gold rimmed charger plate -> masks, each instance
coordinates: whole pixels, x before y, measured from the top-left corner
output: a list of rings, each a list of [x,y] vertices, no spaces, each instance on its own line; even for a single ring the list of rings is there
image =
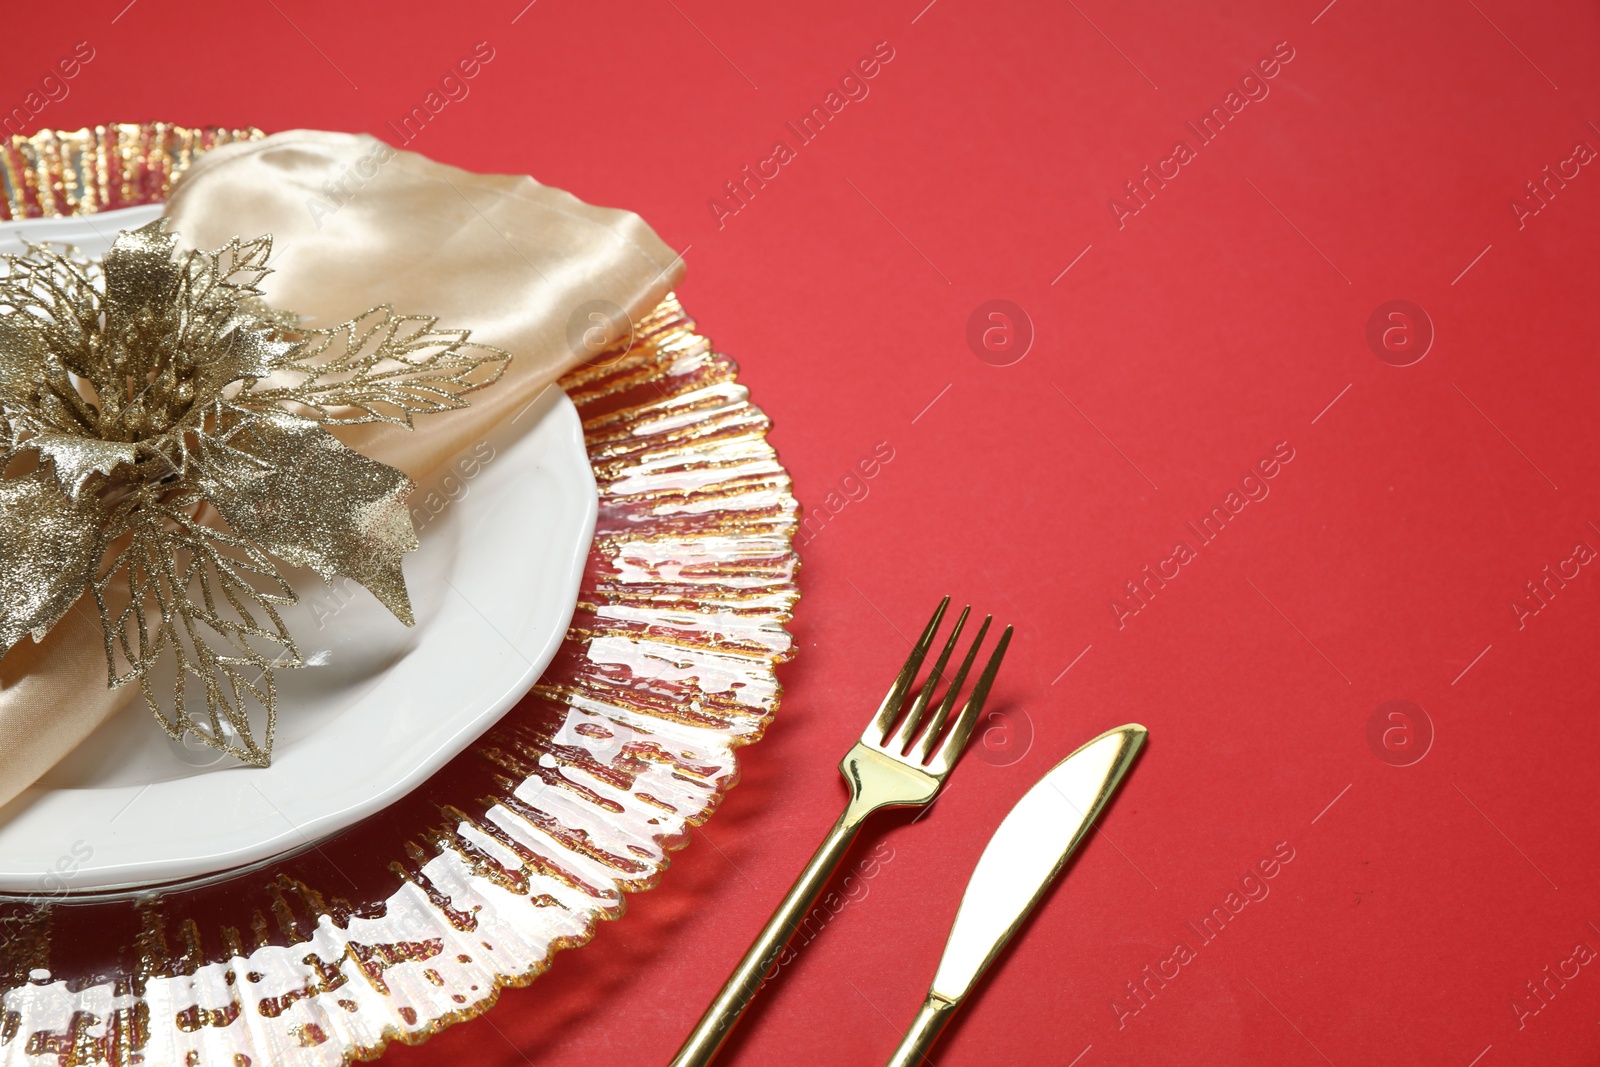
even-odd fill
[[[573,621],[559,652],[531,694],[464,752],[405,799],[333,837],[241,872],[98,899],[71,895],[71,854],[60,863],[61,895],[0,898],[0,1067],[51,1058],[73,1063],[334,1064],[375,1055],[393,1038],[412,1043],[490,1008],[501,987],[528,983],[546,968],[555,952],[587,943],[599,921],[621,915],[625,894],[648,889],[737,779],[736,749],[759,739],[779,702],[774,667],[792,654],[786,624],[798,594],[793,539],[798,511],[787,475],[765,438],[770,424],[737,381],[737,365],[714,350],[671,295],[635,328],[632,341],[569,373],[560,383],[578,408],[599,493],[599,519]],[[44,133],[0,143],[0,218],[71,216],[160,201],[188,162],[214,145],[260,136],[259,132],[144,124]]]

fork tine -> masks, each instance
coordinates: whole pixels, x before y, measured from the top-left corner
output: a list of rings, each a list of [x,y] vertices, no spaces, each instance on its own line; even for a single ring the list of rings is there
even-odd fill
[[[970,611],[969,604],[961,612],[941,652],[892,739],[886,739],[884,747],[906,753],[932,698],[935,685],[943,680],[943,672],[955,647]]]
[[[863,734],[863,740],[875,744],[880,743],[887,734],[889,726],[899,711],[932,642],[950,600],[948,594],[943,599],[931,618],[884,699],[878,711]]]
[[[993,616],[986,616],[970,646],[955,676],[927,725],[912,754],[921,762],[926,762],[957,699],[972,665],[982,645]]]
[[[1009,624],[1002,634],[983,672],[979,678],[962,710],[935,755],[933,768],[937,774],[950,770],[959,758],[971,734],[978,716],[982,709],[1009,644],[1013,629]]]

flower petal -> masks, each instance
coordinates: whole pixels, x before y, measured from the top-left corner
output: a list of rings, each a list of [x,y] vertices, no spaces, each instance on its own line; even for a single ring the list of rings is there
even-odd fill
[[[25,476],[0,480],[0,655],[9,650],[23,635],[31,633],[37,640],[74,605],[92,576],[98,559],[102,518],[96,502],[74,502],[42,468]]]
[[[43,434],[24,441],[22,447],[36,449],[52,461],[56,478],[61,488],[77,501],[81,496],[85,485],[92,475],[97,472],[109,475],[118,465],[135,463],[137,445],[127,442],[105,441],[90,437],[67,434]]]
[[[119,310],[130,311],[155,303],[170,304],[173,290],[185,275],[185,266],[174,258],[177,242],[176,236],[166,232],[166,219],[159,218],[139,228],[120,232],[102,260],[107,304],[119,305]],[[164,314],[168,309],[163,305],[160,309]]]
[[[30,315],[7,313],[0,316],[0,383],[5,399],[15,406],[24,407],[30,405],[38,390],[39,366],[50,358],[45,325]]]
[[[405,474],[345,446],[315,422],[279,412],[261,414],[228,438],[225,448],[208,447],[194,467],[200,488],[232,528],[291,565],[310,567],[326,580],[341,574],[359,581],[408,626],[414,622],[401,565],[403,555],[419,546],[405,500],[415,487]]]
[[[271,328],[263,328],[262,319],[237,314],[225,324],[216,338],[194,355],[199,368],[199,395],[208,397],[217,394],[228,384],[243,379],[261,379],[269,376],[301,348],[303,342],[273,340]]]
[[[177,246],[176,237],[165,232],[166,221],[163,217],[136,229],[120,232],[102,261],[105,284],[105,336],[114,344],[111,360],[115,374],[141,379],[158,365],[162,352],[162,344],[176,324],[176,295],[187,274],[187,265],[172,256]]]

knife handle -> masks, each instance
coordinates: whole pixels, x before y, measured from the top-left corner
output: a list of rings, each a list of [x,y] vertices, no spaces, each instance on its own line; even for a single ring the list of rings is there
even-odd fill
[[[810,861],[676,1055],[670,1067],[704,1067],[714,1059],[806,915],[812,909],[854,839],[870,809],[864,810],[853,802],[835,823]]]
[[[934,993],[930,992],[900,1044],[888,1062],[887,1067],[917,1067],[924,1062],[926,1054],[933,1046],[947,1023],[959,1006],[959,1002],[952,1002]]]

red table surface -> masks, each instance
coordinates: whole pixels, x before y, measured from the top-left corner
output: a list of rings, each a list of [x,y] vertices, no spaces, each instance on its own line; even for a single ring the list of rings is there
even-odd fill
[[[844,793],[834,768],[942,592],[1018,627],[987,735],[928,818],[885,818],[857,848],[849,901],[782,971],[731,1041],[725,1063],[881,1063],[922,997],[973,862],[1004,811],[1050,766],[1093,733],[1132,719],[1150,727],[1150,745],[1082,855],[934,1053],[943,1064],[1592,1064],[1600,1054],[1600,744],[1594,640],[1600,612],[1600,497],[1594,343],[1600,172],[1600,19],[1593,5],[1470,0],[1393,5],[1357,0],[1174,6],[905,0],[894,4],[459,2],[448,5],[95,1],[10,11],[0,105],[19,105],[81,41],[93,52],[26,128],[143,120],[369,131],[388,140],[464,56],[492,56],[405,147],[476,170],[526,172],[596,203],[633,207],[688,258],[684,299],[775,421],[774,439],[812,516],[782,710],[719,813],[625,917],[482,1018],[386,1056],[395,1065],[665,1063],[838,811]],[[969,346],[969,319],[994,298],[1020,306],[1034,336],[1023,358],[1002,332]],[[1392,299],[1415,308],[1369,344],[1368,320]],[[832,104],[824,130],[804,144],[789,124]],[[1381,706],[1397,699],[1423,710],[1369,729]],[[1228,521],[1210,542],[1193,529],[1216,507]],[[1216,908],[1228,921],[1208,940],[1197,927]]]

